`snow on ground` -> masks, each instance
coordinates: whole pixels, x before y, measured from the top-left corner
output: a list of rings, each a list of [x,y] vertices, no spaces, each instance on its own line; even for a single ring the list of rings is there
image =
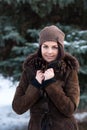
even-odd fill
[[[27,112],[22,115],[17,115],[12,109],[12,105],[11,107],[12,102],[16,87],[18,83],[12,83],[12,81],[8,78],[4,78],[1,74],[0,76],[0,130],[27,130],[28,123],[29,117],[29,113]],[[76,119],[81,122],[86,118],[87,118],[87,112],[82,112],[84,113],[76,113],[75,116]]]
[[[82,122],[86,119],[87,122],[87,112],[83,112],[81,113],[77,113],[75,114],[75,118],[80,122]]]
[[[0,107],[0,130],[22,130],[24,127],[24,130],[27,130],[28,122],[29,117],[27,116],[30,114],[27,113],[22,115],[18,115],[14,112],[13,111],[10,105],[8,106],[4,106]]]
[[[0,130],[27,130],[28,122],[29,118],[29,114],[27,111],[25,114],[21,115],[17,115],[12,109],[12,102],[16,87],[18,83],[12,83],[12,81],[10,79],[6,78],[4,78],[1,74],[0,76]]]
[[[17,85],[17,83],[13,84],[10,79],[6,78],[7,79],[2,78],[4,77],[0,75],[0,106],[2,106],[6,105],[11,104],[12,100],[15,90],[16,87],[14,86]]]

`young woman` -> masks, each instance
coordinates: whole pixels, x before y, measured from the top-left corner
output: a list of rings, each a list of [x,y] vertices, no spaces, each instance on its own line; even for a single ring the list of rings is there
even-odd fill
[[[77,74],[79,65],[78,62],[75,57],[72,56],[64,51],[64,33],[57,27],[53,25],[52,26],[48,26],[41,30],[39,37],[39,48],[37,52],[27,57],[27,58],[24,63],[22,75],[18,86],[16,90],[12,105],[13,108],[16,113],[21,114],[25,112],[30,109],[30,118],[28,130],[78,130],[78,127],[75,119],[74,118],[73,114],[78,106],[79,102],[80,91],[79,88],[78,76]]]

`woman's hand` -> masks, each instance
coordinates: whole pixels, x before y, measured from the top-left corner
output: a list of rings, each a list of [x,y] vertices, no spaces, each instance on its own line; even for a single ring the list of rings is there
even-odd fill
[[[37,70],[36,75],[36,77],[35,77],[37,81],[41,84],[42,84],[42,82],[44,79],[44,72],[43,74],[41,70]]]
[[[48,80],[54,77],[54,72],[53,68],[49,68],[51,69],[47,69],[44,73],[44,80]]]
[[[36,75],[36,77],[35,77],[37,81],[38,81],[41,85],[43,80],[45,80],[43,81],[48,80],[54,77],[54,72],[53,68],[49,68],[51,69],[47,69],[44,73],[40,70],[37,70]]]

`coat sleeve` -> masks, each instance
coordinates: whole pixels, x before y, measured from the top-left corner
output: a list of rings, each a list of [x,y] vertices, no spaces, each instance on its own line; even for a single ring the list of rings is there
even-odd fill
[[[12,106],[13,110],[18,114],[21,114],[25,112],[29,109],[30,109],[30,108],[38,99],[40,94],[38,93],[40,93],[39,90],[32,85],[30,84],[29,83],[27,79],[26,72],[23,72],[18,86],[16,89],[16,91],[13,99]]]
[[[77,107],[79,103],[80,93],[78,78],[77,72],[74,70],[72,70],[69,75],[65,84],[59,80],[54,83],[51,84],[45,88],[45,89],[48,94],[48,95],[59,111],[66,116],[71,116]],[[64,85],[65,89],[64,91],[62,86]]]

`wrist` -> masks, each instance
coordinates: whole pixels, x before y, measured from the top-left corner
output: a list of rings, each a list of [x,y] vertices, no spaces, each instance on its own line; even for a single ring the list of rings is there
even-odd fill
[[[40,85],[42,82],[41,80],[40,82],[36,76],[35,78]]]

